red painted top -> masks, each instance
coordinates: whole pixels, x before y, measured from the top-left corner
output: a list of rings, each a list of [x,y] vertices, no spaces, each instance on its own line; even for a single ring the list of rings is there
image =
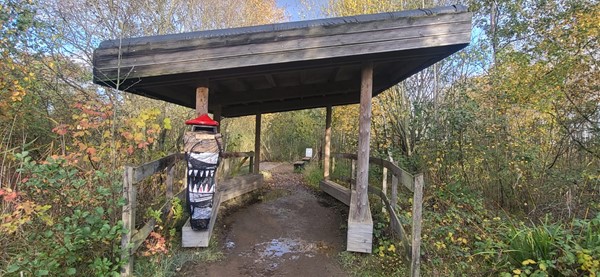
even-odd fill
[[[211,119],[208,115],[209,114],[203,114],[198,117],[194,119],[188,120],[184,123],[187,125],[197,125],[214,126],[218,126],[219,124],[218,122]]]

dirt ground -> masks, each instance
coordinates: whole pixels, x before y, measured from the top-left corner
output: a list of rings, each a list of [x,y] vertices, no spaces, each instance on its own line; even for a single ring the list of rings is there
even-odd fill
[[[339,205],[332,198],[313,192],[302,183],[302,176],[294,172],[291,164],[266,164],[268,171],[272,173],[272,178],[266,182],[269,186],[258,202],[241,208],[219,219],[219,246],[223,248],[224,258],[220,261],[207,264],[186,264],[178,276],[349,276],[341,268],[336,259],[338,253],[343,252],[345,235],[339,227],[344,219]]]

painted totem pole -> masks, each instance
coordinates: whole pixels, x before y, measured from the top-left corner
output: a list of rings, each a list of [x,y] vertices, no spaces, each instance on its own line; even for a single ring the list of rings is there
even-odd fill
[[[216,187],[216,173],[220,160],[220,154],[222,150],[221,135],[217,133],[218,122],[211,119],[206,113],[197,118],[186,121],[186,125],[191,125],[191,131],[184,133],[184,148],[187,164],[187,191],[186,195],[187,203],[190,215],[190,223],[193,230],[204,230],[208,228],[211,219],[214,195]]]

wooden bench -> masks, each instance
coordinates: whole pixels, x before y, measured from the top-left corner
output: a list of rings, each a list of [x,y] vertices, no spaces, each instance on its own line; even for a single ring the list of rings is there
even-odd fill
[[[306,163],[305,161],[296,161],[295,163],[294,161],[293,167],[294,165],[294,170],[300,170],[304,169],[304,167]]]

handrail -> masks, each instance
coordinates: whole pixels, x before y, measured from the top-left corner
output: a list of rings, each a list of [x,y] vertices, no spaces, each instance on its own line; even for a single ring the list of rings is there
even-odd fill
[[[404,186],[412,192],[414,189],[414,182],[413,180],[414,176],[407,171],[399,167],[390,161],[375,157],[369,157],[369,163],[381,166],[393,172],[394,175],[400,177],[398,178]],[[331,155],[335,158],[344,158],[348,159],[357,160],[357,154],[347,153],[334,153]]]
[[[382,159],[374,157],[369,157],[369,163],[378,165],[384,167],[384,177],[387,173],[385,169],[390,170],[393,176],[392,183],[392,192],[391,203],[388,199],[385,190],[387,183],[387,178],[383,177],[383,190],[368,185],[368,192],[378,195],[384,203],[384,205],[390,215],[392,229],[401,239],[404,246],[410,246],[410,251],[407,251],[411,261],[411,272],[410,276],[419,276],[420,272],[420,256],[423,194],[424,181],[423,174],[416,174],[414,175],[399,167],[392,162]],[[409,244],[404,230],[400,223],[395,211],[397,204],[397,187],[398,179],[408,189],[413,193],[412,222],[412,243]],[[332,157],[351,159],[352,161],[357,160],[357,154],[343,153],[333,153]],[[340,188],[336,188],[339,192],[334,197],[348,197],[345,195],[350,195],[349,190],[340,192]],[[351,178],[354,176],[354,162],[353,164]],[[326,179],[322,184],[329,185]],[[345,201],[349,202],[350,200],[342,199]]]

